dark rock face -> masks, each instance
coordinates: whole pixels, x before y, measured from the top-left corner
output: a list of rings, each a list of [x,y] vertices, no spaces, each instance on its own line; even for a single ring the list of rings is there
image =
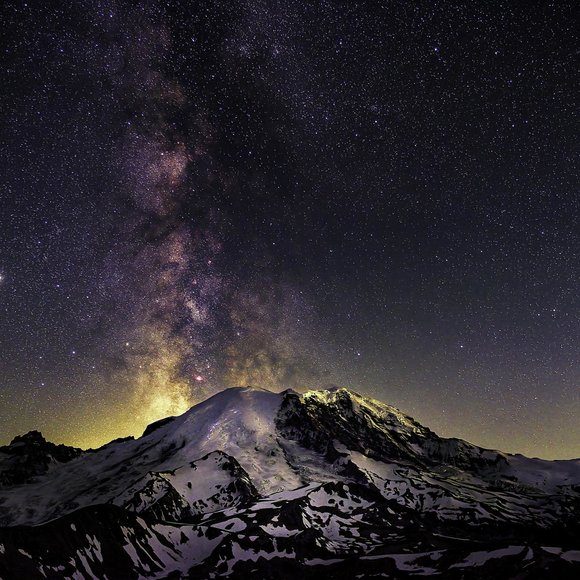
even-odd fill
[[[45,578],[87,577],[136,579],[143,573],[149,575],[163,570],[163,564],[154,556],[149,544],[155,541],[164,542],[164,538],[141,524],[136,516],[117,507],[104,505],[85,508],[43,526],[28,528],[24,527],[0,528],[0,543],[3,547],[3,556],[0,560],[0,578],[25,578],[31,580]],[[129,539],[134,543],[140,558],[138,566],[123,547]]]
[[[405,578],[434,575],[448,579],[580,578],[580,461],[550,462],[506,455],[454,439],[444,439],[392,407],[343,389],[253,396],[251,392],[225,394],[183,416],[157,422],[139,439],[120,440],[78,458],[82,451],[46,442],[40,433],[33,431],[0,450],[0,473],[6,482],[0,490],[0,512],[6,527],[0,527],[0,577],[4,580],[27,578],[235,578],[278,579],[303,578]]]
[[[56,445],[46,440],[39,431],[31,431],[24,435],[15,437],[9,445],[0,447],[0,486],[4,486],[27,483],[32,478],[47,472],[51,464],[66,463],[82,454],[83,450],[63,445]]]
[[[407,431],[400,433],[389,428],[398,419],[394,416],[386,418],[372,415],[367,409],[362,409],[360,413],[355,413],[352,400],[347,390],[337,390],[331,402],[318,400],[314,398],[306,400],[294,393],[286,393],[277,418],[277,428],[284,437],[297,441],[306,447],[325,453],[333,453],[333,441],[338,440],[350,449],[356,450],[378,460],[392,460],[417,456],[408,446],[413,443],[419,441],[419,437],[410,436]],[[432,434],[417,423],[417,427],[423,436]]]
[[[147,426],[141,437],[145,437],[152,433],[158,429],[171,422],[176,418],[174,417],[166,417]]]
[[[333,442],[337,440],[348,448],[362,453],[378,461],[391,461],[404,460],[419,466],[446,463],[460,468],[476,469],[506,465],[506,458],[502,454],[485,450],[457,439],[443,439],[411,418],[402,414],[374,412],[372,408],[358,407],[351,394],[347,389],[338,389],[330,401],[313,398],[304,398],[293,392],[286,393],[277,418],[277,428],[286,438],[298,441],[302,445],[331,455],[335,453]]]

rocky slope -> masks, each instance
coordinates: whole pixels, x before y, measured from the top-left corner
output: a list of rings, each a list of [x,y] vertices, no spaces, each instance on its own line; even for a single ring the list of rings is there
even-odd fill
[[[285,578],[324,575],[330,579],[373,576],[400,577],[435,574],[451,578],[539,578],[551,572],[561,578],[578,577],[580,569],[580,461],[542,461],[483,449],[460,440],[441,438],[395,408],[344,389],[275,393],[258,389],[242,388],[225,390],[181,415],[151,425],[140,439],[113,442],[89,454],[75,450],[50,459],[43,468],[22,478],[1,480],[0,493],[0,578],[151,578],[180,577]],[[8,473],[13,454],[0,454],[0,473]]]
[[[47,442],[39,431],[31,431],[25,435],[15,437],[9,445],[0,447],[0,485],[4,486],[29,482],[36,476],[45,474],[53,466],[70,461],[83,453],[81,449]]]

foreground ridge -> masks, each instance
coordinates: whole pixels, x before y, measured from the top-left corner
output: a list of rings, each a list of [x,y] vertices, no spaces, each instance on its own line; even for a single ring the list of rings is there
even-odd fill
[[[148,427],[141,438],[116,441],[90,452],[50,444],[34,431],[0,450],[0,578],[163,578],[171,574],[177,578],[274,578],[313,577],[322,573],[329,578],[374,576],[401,577],[436,574],[451,578],[537,578],[549,573],[572,578],[580,574],[580,460],[546,461],[484,449],[461,440],[442,438],[394,407],[343,388],[298,393],[290,390],[279,393],[249,387],[224,390],[177,417],[164,419]]]

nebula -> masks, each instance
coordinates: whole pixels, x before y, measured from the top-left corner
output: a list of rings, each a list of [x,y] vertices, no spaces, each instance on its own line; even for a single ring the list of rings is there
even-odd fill
[[[302,354],[308,308],[289,284],[279,283],[264,273],[257,281],[242,277],[243,267],[232,268],[224,258],[224,244],[229,220],[221,202],[229,196],[238,176],[220,166],[210,151],[217,146],[215,133],[200,104],[193,102],[186,89],[164,71],[171,45],[167,30],[138,9],[128,16],[121,53],[124,64],[112,79],[129,114],[117,148],[118,196],[123,215],[114,233],[114,241],[103,266],[101,294],[108,306],[101,320],[105,358],[111,362],[108,380],[124,392],[127,403],[140,409],[137,415],[127,420],[133,432],[164,416],[181,413],[208,394],[229,385],[253,384],[276,389],[307,386],[309,380],[321,376],[312,357]]]
[[[127,16],[127,23],[133,22],[124,47],[125,65],[116,79],[130,114],[118,147],[119,197],[123,204],[124,217],[115,234],[115,242],[104,263],[102,292],[109,300],[107,331],[117,336],[116,340],[107,339],[109,357],[116,360],[115,368],[109,379],[126,391],[129,399],[138,404],[139,412],[136,422],[143,425],[164,416],[183,412],[201,396],[213,377],[211,350],[214,345],[215,323],[214,310],[224,290],[223,278],[214,263],[221,250],[219,229],[196,195],[208,175],[192,174],[190,168],[198,158],[204,156],[204,143],[186,144],[182,133],[172,120],[176,113],[183,114],[188,104],[184,89],[160,69],[170,45],[168,30],[150,21],[139,9]],[[187,210],[199,206],[199,219],[192,219]]]

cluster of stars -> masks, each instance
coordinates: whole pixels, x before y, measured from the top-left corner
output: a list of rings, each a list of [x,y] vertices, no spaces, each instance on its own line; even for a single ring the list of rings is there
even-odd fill
[[[181,411],[223,386],[252,383],[275,389],[339,383],[395,404],[445,435],[461,436],[479,444],[553,457],[578,456],[578,345],[580,214],[575,166],[573,2],[533,7],[479,3],[370,3],[207,1],[196,3],[81,1],[71,5],[14,1],[1,7],[8,34],[3,60],[0,262],[0,390],[4,407],[0,439],[40,427],[50,439],[95,446],[115,437],[139,433],[148,421]]]

